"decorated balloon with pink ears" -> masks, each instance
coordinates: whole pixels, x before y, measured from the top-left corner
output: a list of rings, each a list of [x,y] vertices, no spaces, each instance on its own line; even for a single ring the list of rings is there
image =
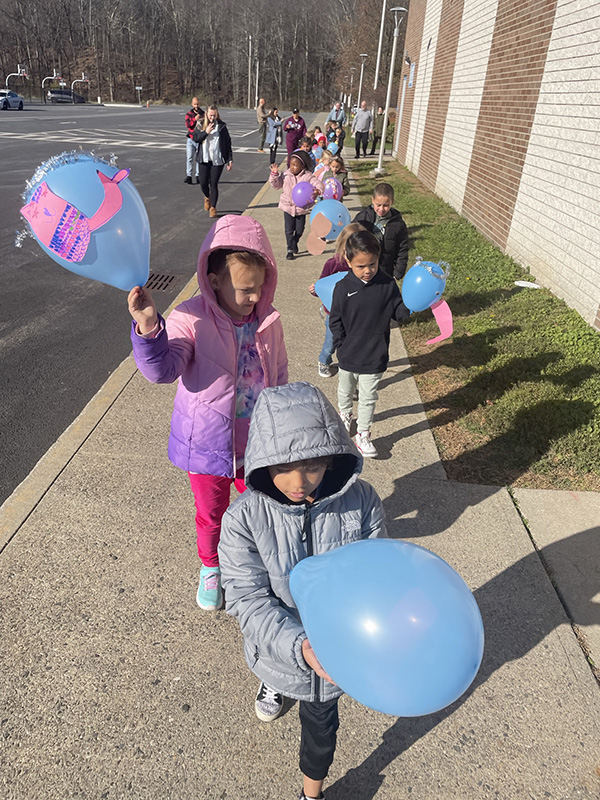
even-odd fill
[[[434,344],[449,338],[453,331],[453,322],[452,313],[446,301],[442,299],[450,269],[449,265],[442,261],[438,263],[426,261],[419,257],[414,265],[406,273],[402,282],[402,296],[404,304],[413,312],[422,311],[430,307],[440,330],[440,335],[427,341],[427,344]]]
[[[142,199],[129,177],[129,169],[118,169],[114,164],[85,152],[65,152],[50,159],[41,165],[27,184],[21,214],[27,222],[31,233],[45,253],[61,266],[79,275],[128,291],[147,282],[149,273],[150,233],[148,216]]]

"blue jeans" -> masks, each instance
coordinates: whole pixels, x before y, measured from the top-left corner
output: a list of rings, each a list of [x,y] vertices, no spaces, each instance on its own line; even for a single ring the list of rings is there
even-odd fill
[[[193,175],[194,164],[199,145],[192,139],[188,137],[186,140],[186,175],[191,178]],[[195,176],[198,177],[199,168],[197,161],[195,164]]]
[[[333,337],[329,327],[329,315],[325,313],[321,305],[321,315],[323,316],[325,324],[325,337],[322,349],[319,358],[319,363],[325,364],[329,366],[332,362],[333,348]]]

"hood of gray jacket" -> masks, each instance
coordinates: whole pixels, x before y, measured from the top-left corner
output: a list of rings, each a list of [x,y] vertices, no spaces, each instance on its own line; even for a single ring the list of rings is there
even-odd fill
[[[269,466],[329,456],[334,458],[336,469],[329,472],[336,474],[336,486],[330,486],[327,495],[339,490],[362,471],[363,460],[351,439],[340,417],[330,402],[319,389],[307,382],[296,382],[279,386],[266,388],[261,391],[253,411],[245,457],[246,484],[250,488],[270,495],[271,482],[267,470]]]

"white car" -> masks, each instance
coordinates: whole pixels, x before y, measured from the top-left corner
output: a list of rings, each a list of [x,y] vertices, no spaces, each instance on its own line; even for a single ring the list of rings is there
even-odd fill
[[[24,107],[24,98],[20,95],[11,90],[5,89],[0,89],[0,108],[3,110],[11,108],[15,108],[22,111]]]

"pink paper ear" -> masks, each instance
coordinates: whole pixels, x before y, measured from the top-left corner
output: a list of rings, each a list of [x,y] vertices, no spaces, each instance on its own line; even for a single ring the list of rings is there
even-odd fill
[[[318,237],[312,232],[310,232],[307,237],[307,248],[309,253],[313,255],[318,255],[322,254],[326,246],[326,241]]]
[[[453,332],[453,319],[451,310],[445,300],[439,300],[430,306],[440,330],[440,335],[429,340],[427,340],[427,344],[434,344],[449,338]]]
[[[325,238],[332,228],[332,223],[323,213],[317,213],[311,224],[311,232],[320,238]]]

